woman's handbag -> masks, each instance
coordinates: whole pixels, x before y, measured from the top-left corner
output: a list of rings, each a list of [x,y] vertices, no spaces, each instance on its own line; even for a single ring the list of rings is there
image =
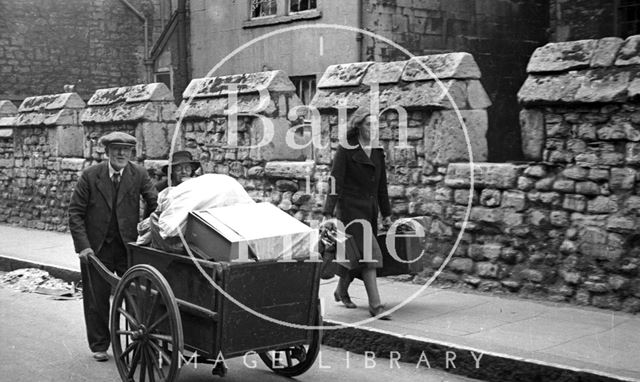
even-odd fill
[[[337,244],[335,238],[335,232],[328,232],[332,229],[323,229],[320,233],[320,238],[318,248],[318,250],[322,258],[321,277],[323,279],[330,279],[334,277],[336,273],[335,262],[334,263]]]

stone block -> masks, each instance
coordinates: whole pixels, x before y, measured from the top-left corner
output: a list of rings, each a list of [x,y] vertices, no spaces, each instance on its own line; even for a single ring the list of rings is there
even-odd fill
[[[361,83],[368,85],[375,83],[380,84],[396,84],[400,79],[404,69],[407,64],[407,61],[397,61],[393,62],[376,62],[369,66]]]
[[[362,62],[358,63],[330,65],[326,70],[318,83],[318,89],[341,87],[346,87],[357,86],[361,84],[368,69],[373,63],[369,62]]]
[[[470,194],[470,190],[466,189],[456,189],[458,190],[454,190],[454,200],[456,204],[464,205],[468,205],[469,203]],[[477,192],[474,191],[473,195],[471,197],[472,201],[472,205],[474,205],[478,203],[478,196]]]
[[[587,203],[585,196],[581,195],[571,194],[567,194],[569,195],[565,195],[563,203],[563,208],[572,211],[581,212],[585,210]]]
[[[598,195],[602,192],[601,188],[597,183],[589,181],[584,181],[586,182],[577,182],[576,185],[576,193],[584,195]]]
[[[502,195],[502,202],[501,206],[505,208],[512,208],[516,211],[523,211],[526,207],[526,196],[524,192],[518,191],[505,191]]]
[[[620,66],[633,65],[640,64],[640,35],[634,35],[627,38],[624,42],[618,54],[615,64],[616,66]]]
[[[607,221],[607,230],[614,232],[623,233],[630,233],[636,229],[636,223],[635,219],[631,217],[619,216],[611,216]]]
[[[76,125],[68,125],[66,126],[59,126],[49,129],[49,137],[48,141],[51,142],[51,155],[61,157],[82,157],[84,152],[84,131],[82,126]]]
[[[524,221],[524,216],[522,213],[518,213],[510,211],[504,211],[502,215],[502,222],[505,226],[506,227],[510,228],[517,227],[522,225]]]
[[[607,37],[599,40],[596,47],[590,62],[590,67],[608,67],[613,65],[615,61],[619,51],[624,41],[620,38],[616,37]]]
[[[544,191],[548,191],[552,190],[554,182],[554,178],[543,178],[545,179],[541,179],[536,182],[535,183],[535,189],[537,190]]]
[[[577,91],[574,97],[574,102],[585,103],[594,103],[621,102],[627,100],[627,90],[630,79],[630,72],[625,70],[612,70],[608,68],[596,69],[589,70],[581,86]]]
[[[483,189],[480,196],[480,202],[483,206],[490,207],[495,207],[500,205],[501,201],[501,191],[494,189]]]
[[[521,134],[522,148],[525,159],[535,161],[541,161],[545,137],[545,128],[544,115],[540,110],[534,109],[523,109],[520,113],[520,120]]]
[[[530,178],[522,176],[519,176],[517,182],[517,186],[518,190],[524,191],[528,191],[534,188],[535,184],[533,180]]]
[[[461,110],[460,112],[463,118],[464,126],[454,111],[443,110],[433,113],[425,129],[424,147],[425,157],[433,163],[439,165],[445,165],[457,161],[465,161],[470,159],[470,152],[474,161],[485,161],[488,154],[486,135],[488,124],[487,112],[483,110]],[[467,143],[463,128],[465,128],[469,139]]]
[[[636,171],[631,168],[612,168],[611,170],[610,187],[612,191],[625,191],[633,189],[635,183],[636,175]]]
[[[434,80],[434,78],[443,79],[455,78],[458,79],[479,79],[481,76],[480,70],[471,54],[462,52],[455,53],[447,53],[416,57],[413,57],[407,64],[402,75],[402,80],[408,82],[417,81]]]
[[[495,209],[483,207],[472,207],[470,218],[473,221],[477,222],[496,223],[502,221],[502,211],[499,209]]]
[[[455,272],[469,274],[473,271],[474,261],[468,258],[454,258],[448,263],[447,267]]]
[[[588,141],[595,140],[596,138],[596,131],[597,129],[595,125],[591,123],[582,123],[575,126],[575,134],[577,138]]]
[[[549,215],[549,218],[551,225],[558,227],[568,227],[569,225],[569,215],[567,212],[563,211],[551,211]]]
[[[542,178],[544,177],[548,174],[544,165],[534,165],[527,167],[524,171],[524,175],[537,178]]]
[[[85,159],[83,158],[63,158],[61,161],[61,169],[63,170],[74,171],[81,171],[84,169],[85,163]]]
[[[143,122],[140,127],[142,135],[143,150],[145,158],[154,159],[159,159],[168,157],[170,148],[168,142],[171,142],[171,136],[169,133],[169,127],[167,123],[161,122]]]
[[[310,179],[313,177],[315,170],[315,163],[312,161],[272,161],[267,163],[264,168],[264,174],[269,177],[275,178],[296,179]]]
[[[570,72],[551,76],[531,75],[527,78],[518,93],[518,99],[521,104],[526,105],[542,105],[552,103],[569,103],[574,102],[574,98],[584,79],[586,73]]]
[[[291,122],[284,118],[269,118],[270,127],[268,130],[263,127],[263,122],[258,118],[253,118],[250,129],[251,133],[251,145],[253,146],[250,150],[250,159],[260,161],[302,161],[308,157],[308,149],[304,149],[293,147],[286,141],[291,127]],[[263,135],[269,130],[272,135],[271,137]],[[300,141],[296,143],[302,144]]]
[[[544,273],[539,270],[533,269],[526,269],[520,272],[520,277],[525,280],[537,283],[541,283],[544,279]]]
[[[549,214],[547,211],[541,210],[533,209],[528,211],[528,215],[527,218],[528,222],[534,226],[543,226],[548,224],[549,222]]]
[[[607,124],[597,130],[597,138],[601,140],[621,140],[626,138],[625,127],[618,124]]]
[[[625,138],[630,141],[635,142],[639,142],[640,140],[640,130],[635,126],[631,123],[627,122],[622,122],[624,129]]]
[[[405,186],[399,185],[389,185],[388,188],[388,196],[391,198],[403,198],[405,195]]]
[[[470,109],[486,109],[490,107],[492,103],[489,97],[484,88],[479,80],[468,80],[467,83],[467,94],[468,98],[467,101]]]
[[[567,178],[569,179],[578,180],[585,180],[587,177],[589,173],[589,169],[583,167],[575,166],[571,166],[573,167],[569,167],[562,171],[562,175]]]
[[[575,181],[566,179],[559,179],[561,180],[556,180],[553,184],[552,189],[556,191],[568,193],[572,193],[575,192]]]
[[[507,163],[474,163],[473,166],[468,163],[452,163],[447,168],[447,172],[445,178],[445,184],[450,187],[457,188],[466,188],[470,187],[471,168],[473,168],[474,181],[476,187],[481,187],[501,189],[507,189],[514,188],[520,172],[520,168],[516,165]]]
[[[588,179],[596,181],[602,181],[609,180],[610,174],[608,169],[602,168],[591,168],[588,175]]]
[[[480,262],[476,264],[476,271],[478,275],[482,277],[493,278],[498,278],[500,271],[500,267],[498,264],[494,264],[489,262]]]
[[[584,40],[550,43],[536,49],[531,57],[527,67],[527,73],[534,73],[558,72],[588,67],[598,44],[598,40],[589,39],[591,40]]]

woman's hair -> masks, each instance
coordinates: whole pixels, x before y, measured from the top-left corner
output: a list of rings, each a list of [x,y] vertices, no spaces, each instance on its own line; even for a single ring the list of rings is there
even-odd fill
[[[348,138],[356,137],[360,131],[358,129],[360,125],[365,119],[366,117],[371,115],[370,107],[359,106],[353,113],[348,122],[347,137]]]

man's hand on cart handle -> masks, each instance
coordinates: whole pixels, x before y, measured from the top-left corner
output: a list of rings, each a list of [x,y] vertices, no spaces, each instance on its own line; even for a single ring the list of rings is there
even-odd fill
[[[391,226],[393,223],[390,216],[387,216],[383,218],[382,225],[384,230],[388,230]]]
[[[91,248],[87,248],[83,250],[77,255],[82,263],[88,263],[88,256],[94,254],[94,252]]]
[[[335,226],[335,224],[331,221],[330,220],[334,217],[328,214],[324,214],[323,216],[322,214],[322,222],[320,222],[320,230],[327,229],[329,230]]]

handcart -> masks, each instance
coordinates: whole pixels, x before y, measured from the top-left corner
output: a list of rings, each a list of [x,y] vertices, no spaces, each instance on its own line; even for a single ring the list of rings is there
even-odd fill
[[[226,365],[221,361],[255,352],[271,370],[280,375],[291,377],[303,374],[313,365],[319,352],[321,331],[306,326],[320,326],[322,322],[318,296],[321,263],[306,261],[270,261],[238,263],[201,260],[130,243],[128,247],[128,271],[120,278],[105,268],[98,258],[91,254],[89,261],[115,289],[110,315],[111,341],[117,369],[123,381],[175,381],[181,368],[192,364],[213,364],[213,375],[226,376]],[[261,315],[297,326],[284,325],[265,319],[239,306],[224,295],[222,291]],[[212,279],[221,290],[216,289],[208,279]],[[197,261],[207,278],[193,261]]]

